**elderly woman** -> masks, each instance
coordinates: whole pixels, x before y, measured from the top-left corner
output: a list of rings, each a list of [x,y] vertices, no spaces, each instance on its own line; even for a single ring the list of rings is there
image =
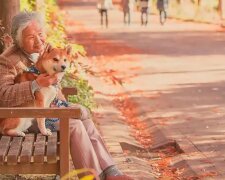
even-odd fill
[[[36,80],[19,83],[15,84],[14,81],[15,77],[24,70],[24,65],[28,67],[35,63],[39,55],[43,50],[45,43],[45,35],[43,27],[44,27],[43,21],[39,14],[35,12],[22,12],[14,17],[12,23],[12,30],[11,34],[14,42],[13,46],[5,50],[1,56],[0,54],[0,107],[4,107],[23,106],[23,104],[34,101],[34,92],[43,87],[47,87],[57,82],[57,77],[51,76],[44,74],[39,75]],[[130,179],[130,178],[122,174],[117,168],[105,146],[102,139],[93,122],[87,109],[81,106],[80,105],[82,116],[80,120],[70,119],[70,149],[73,162],[76,168],[93,168],[98,174],[101,180],[103,180]],[[35,125],[32,129],[36,129]]]

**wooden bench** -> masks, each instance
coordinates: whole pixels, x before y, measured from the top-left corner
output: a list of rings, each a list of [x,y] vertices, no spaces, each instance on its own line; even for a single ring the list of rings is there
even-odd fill
[[[52,136],[47,137],[40,134],[28,134],[24,137],[16,137],[4,136],[0,135],[0,174],[57,174],[62,176],[69,172],[69,118],[80,118],[80,110],[73,108],[7,108],[0,108],[0,118],[21,117],[49,117],[60,118],[60,132],[54,132]],[[76,93],[76,90],[73,88],[66,88],[62,90],[66,97],[69,95]]]

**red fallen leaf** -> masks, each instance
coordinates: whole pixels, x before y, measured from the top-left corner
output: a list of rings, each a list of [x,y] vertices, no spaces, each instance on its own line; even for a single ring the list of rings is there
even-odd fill
[[[203,177],[210,177],[217,176],[219,174],[217,172],[211,171],[210,172],[206,172],[203,174],[199,176]]]
[[[186,179],[189,180],[196,180],[205,179],[207,177],[214,177],[218,176],[218,173],[216,172],[210,171],[212,172],[207,172],[198,176],[191,176]]]
[[[144,140],[140,140],[141,144],[145,146],[150,146],[152,144],[152,140],[150,139],[142,139]]]
[[[157,124],[162,125],[166,125],[166,123],[164,122],[160,122]]]
[[[199,161],[203,162],[208,163],[213,163],[208,159],[204,159]]]
[[[170,164],[171,160],[171,158],[164,158],[158,162],[159,166],[168,166]]]
[[[130,118],[125,120],[130,124],[134,125],[138,123],[138,120],[134,118]]]
[[[212,108],[211,111],[215,113],[219,113],[223,111],[219,108],[217,106],[216,108]]]
[[[146,125],[142,123],[138,122],[139,123],[134,124],[135,128],[141,130],[145,130],[146,129]]]
[[[156,163],[150,163],[152,167],[158,167],[158,164]]]
[[[189,120],[187,121],[194,119],[191,117],[187,117],[184,119]]]
[[[143,69],[139,66],[135,66],[135,67],[128,68],[131,70],[138,70]]]
[[[123,153],[127,155],[131,153],[130,152],[129,150],[124,150]]]

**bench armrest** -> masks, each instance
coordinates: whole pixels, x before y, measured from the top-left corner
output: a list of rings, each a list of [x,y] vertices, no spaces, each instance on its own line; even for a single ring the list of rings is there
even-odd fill
[[[72,87],[64,87],[63,89],[62,87],[62,92],[67,100],[68,100],[68,96],[71,95],[76,95],[77,93],[77,89]]]

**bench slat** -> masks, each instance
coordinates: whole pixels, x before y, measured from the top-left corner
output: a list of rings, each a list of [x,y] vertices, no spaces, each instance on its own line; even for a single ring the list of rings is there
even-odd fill
[[[31,161],[31,159],[33,151],[33,147],[35,136],[34,134],[26,134],[25,138],[22,145],[22,148],[20,156],[20,163],[30,163]]]
[[[0,164],[3,164],[5,159],[6,154],[8,150],[10,143],[11,137],[7,136],[2,136],[0,140]]]
[[[11,165],[5,164],[0,166],[0,174],[11,174],[15,175],[22,174],[59,174],[59,164],[55,163],[51,164],[45,163],[44,164],[40,163],[31,163],[27,164],[23,164]],[[40,179],[48,179],[50,178],[44,178],[44,177]],[[33,177],[32,179],[34,179]],[[35,179],[37,179],[36,177]],[[41,178],[37,178],[39,179]]]
[[[10,148],[7,156],[7,163],[10,164],[17,164],[18,160],[18,157],[21,149],[21,145],[23,140],[23,137],[13,137],[12,141],[11,142]]]
[[[47,148],[47,152],[46,154],[47,158],[47,162],[50,163],[55,163],[57,160],[57,138],[58,140],[57,136],[57,132],[53,132],[53,134],[52,135],[48,137]]]
[[[46,138],[46,137],[41,134],[37,134],[36,140],[34,144],[34,163],[44,163],[45,152]]]

